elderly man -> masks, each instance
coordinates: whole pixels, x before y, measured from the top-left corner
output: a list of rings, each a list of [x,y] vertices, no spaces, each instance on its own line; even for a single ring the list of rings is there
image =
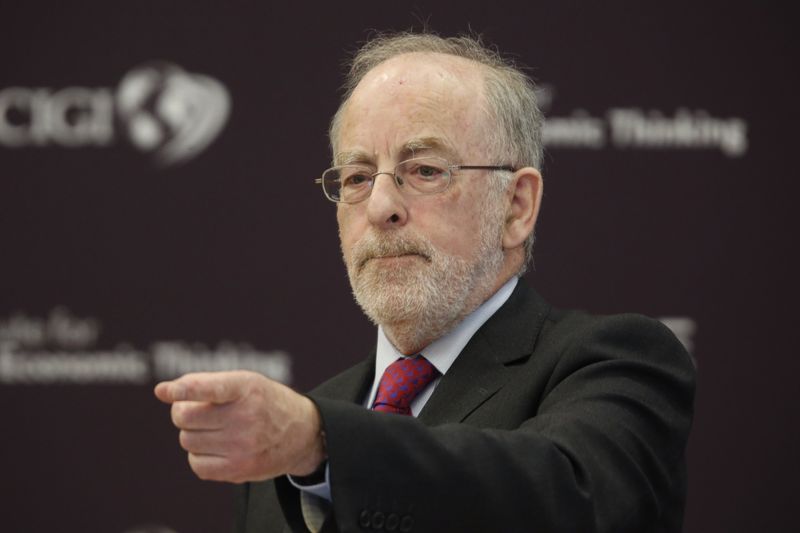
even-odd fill
[[[245,372],[188,375],[156,387],[157,397],[172,404],[172,415],[193,470],[202,478],[242,483],[237,522],[240,531],[529,531],[680,532],[685,498],[685,447],[691,421],[695,372],[688,356],[668,330],[655,321],[636,315],[601,317],[554,310],[518,278],[527,266],[542,195],[540,118],[531,81],[474,39],[401,34],[372,40],[354,58],[343,103],[333,119],[330,133],[335,165],[319,179],[325,195],[336,203],[341,245],[354,296],[378,329],[377,353],[305,396],[259,375]]]

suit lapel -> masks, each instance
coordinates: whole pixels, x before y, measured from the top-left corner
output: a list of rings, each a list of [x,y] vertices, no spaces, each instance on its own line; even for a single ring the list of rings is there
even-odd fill
[[[361,403],[366,396],[371,386],[375,371],[375,352],[369,358],[359,363],[321,385],[311,392],[311,396],[317,396],[356,403]]]
[[[475,334],[440,382],[418,417],[424,423],[431,426],[449,422],[460,422],[503,387],[513,372],[506,366],[511,362],[530,356],[543,323],[550,309],[549,305],[534,291],[520,281],[509,299]]]
[[[532,289],[520,280],[508,300],[475,334],[440,382],[418,417],[426,425],[436,425],[448,422],[461,422],[473,411],[503,387],[513,373],[506,365],[532,354],[541,327],[550,311],[550,306]],[[328,381],[313,391],[311,395],[361,404],[369,392],[375,374],[375,356],[374,351],[370,357]]]
[[[505,384],[509,377],[509,371],[501,364],[489,357],[483,357],[481,353],[491,353],[491,348],[484,339],[474,337],[459,356],[437,386],[434,392],[418,416],[423,423],[431,426],[449,422],[461,422],[475,409],[493,395]]]

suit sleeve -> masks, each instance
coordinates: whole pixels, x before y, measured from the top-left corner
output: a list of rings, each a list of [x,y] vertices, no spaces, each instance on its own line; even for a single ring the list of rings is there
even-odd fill
[[[681,345],[668,330],[655,321],[632,315],[597,319],[575,319],[549,325],[532,356],[511,366],[512,377],[506,386],[461,422],[429,427],[417,419],[371,412],[353,404],[316,397],[326,431],[335,519],[340,531],[390,530],[405,531],[523,531],[570,532],[680,531],[685,494],[685,448],[691,423],[695,369]],[[507,420],[510,412],[520,414],[513,427],[480,427],[493,418]]]

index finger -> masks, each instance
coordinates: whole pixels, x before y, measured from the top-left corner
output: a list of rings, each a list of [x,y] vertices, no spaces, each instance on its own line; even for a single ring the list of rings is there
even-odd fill
[[[244,377],[235,372],[209,372],[207,373],[195,373],[187,374],[175,380],[160,383],[155,387],[154,392],[157,398],[166,403],[172,403],[178,401],[204,401],[219,404],[235,401],[244,394]]]

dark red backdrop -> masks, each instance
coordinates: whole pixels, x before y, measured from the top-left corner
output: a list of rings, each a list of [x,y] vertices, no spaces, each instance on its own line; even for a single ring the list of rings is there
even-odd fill
[[[357,5],[252,2],[6,3],[0,8],[0,408],[2,414],[0,530],[14,532],[133,532],[158,523],[180,533],[212,533],[230,528],[230,487],[196,480],[189,471],[165,409],[150,394],[155,380],[193,367],[253,365],[304,390],[366,355],[375,333],[352,301],[338,250],[334,210],[311,182],[328,163],[326,125],[337,104],[343,54],[374,29],[401,29],[426,21],[445,34],[473,28],[529,66],[542,86],[552,129],[545,167],[545,195],[534,270],[526,279],[557,306],[602,312],[637,311],[671,320],[691,346],[699,367],[697,414],[689,449],[690,491],[686,532],[793,531],[791,518],[800,501],[793,477],[798,470],[798,366],[794,330],[797,289],[794,208],[800,190],[796,176],[798,55],[787,12],[746,2],[729,2],[719,8],[684,1],[657,7],[580,2],[401,2]],[[188,140],[180,125],[205,134],[208,145],[176,164],[162,163],[169,146]],[[133,114],[124,112],[123,89],[134,95]],[[144,76],[119,85],[131,72]]]

